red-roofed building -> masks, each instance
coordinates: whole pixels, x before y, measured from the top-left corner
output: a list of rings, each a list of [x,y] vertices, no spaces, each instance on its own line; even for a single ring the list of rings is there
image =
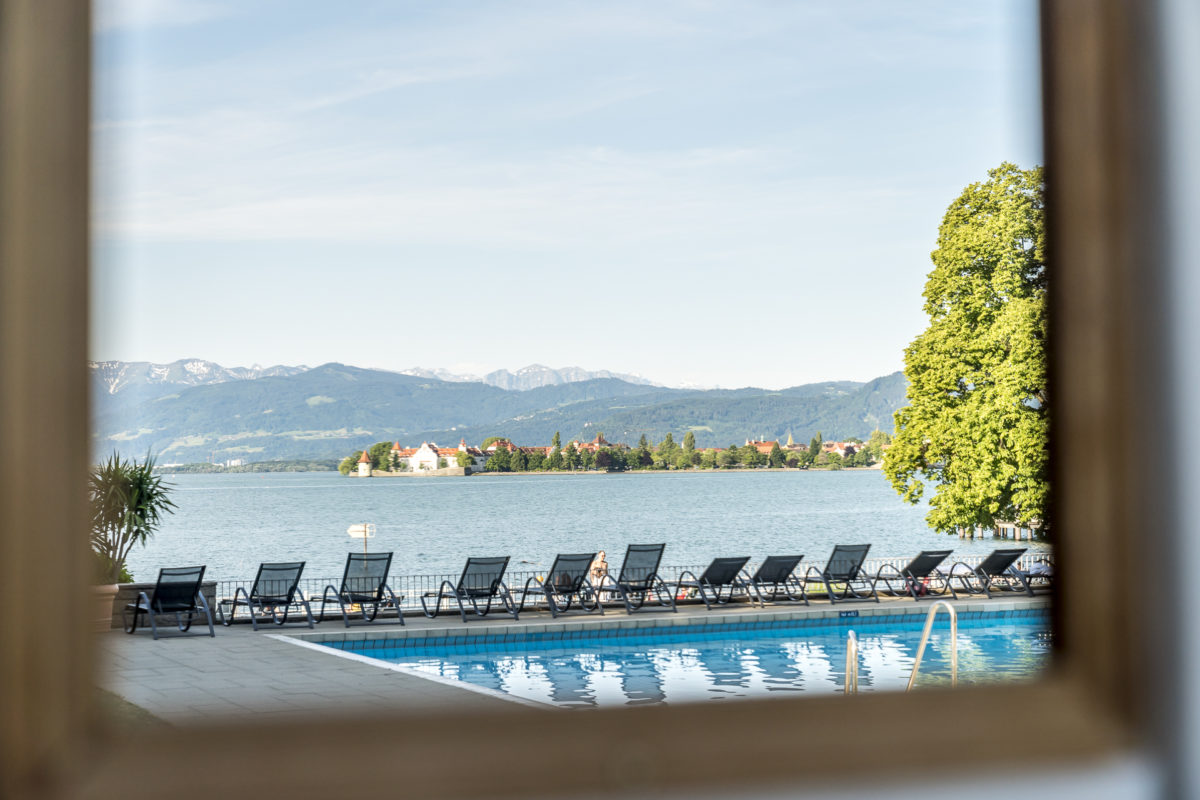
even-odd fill
[[[507,439],[501,438],[489,445],[485,452],[489,456],[495,453],[497,449],[503,449],[509,452],[514,452],[519,451],[526,454],[537,453],[548,457],[554,448],[547,446],[519,446]]]
[[[754,446],[759,453],[765,455],[769,455],[774,446],[778,445],[777,440],[765,441],[761,439],[757,441],[754,441],[747,439],[745,443],[746,446]]]
[[[467,446],[465,440],[461,440],[458,448],[440,448],[435,443],[425,442],[418,448],[402,448],[398,442],[394,444],[391,452],[400,470],[409,471],[432,470],[440,468],[443,462],[446,467],[458,467],[458,454],[464,450],[476,460],[472,470],[481,470],[489,455],[479,449]]]
[[[614,444],[605,439],[601,432],[592,440],[588,442],[579,442],[577,439],[571,442],[579,452],[586,450],[594,454],[600,450],[605,448],[626,450],[630,449],[627,445],[621,444]]]
[[[822,443],[822,453],[836,453],[843,457],[854,454],[857,450],[856,445],[850,442],[841,442],[827,441]]]

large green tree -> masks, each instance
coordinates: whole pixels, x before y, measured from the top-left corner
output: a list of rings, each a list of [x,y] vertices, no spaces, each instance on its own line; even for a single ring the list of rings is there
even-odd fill
[[[1022,523],[1044,519],[1048,495],[1046,344],[1047,328],[1044,200],[1043,171],[1005,163],[989,172],[988,180],[968,186],[949,208],[941,225],[924,294],[929,326],[905,351],[908,405],[895,413],[896,433],[884,460],[884,472],[904,499],[915,504],[932,487],[928,523],[939,531],[992,527],[998,520]]]
[[[808,449],[805,454],[805,464],[812,465],[820,454],[823,443],[823,435],[819,430],[810,441]]]
[[[368,453],[373,469],[386,470],[389,468],[390,455],[393,443],[389,441],[374,443],[368,449]]]

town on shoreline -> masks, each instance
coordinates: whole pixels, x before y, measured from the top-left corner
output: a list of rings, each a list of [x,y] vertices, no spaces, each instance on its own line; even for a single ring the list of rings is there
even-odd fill
[[[643,435],[636,446],[610,442],[600,432],[590,441],[572,440],[563,445],[557,432],[549,445],[521,446],[504,437],[490,437],[474,448],[461,439],[457,447],[444,448],[427,441],[416,447],[404,447],[398,442],[378,442],[343,459],[337,468],[343,475],[358,477],[377,477],[411,475],[467,475],[475,473],[614,472],[684,470],[777,469],[814,469],[877,468],[892,440],[889,434],[876,429],[866,442],[855,437],[840,441],[825,441],[819,432],[807,444],[795,443],[790,433],[785,441],[746,438],[744,445],[721,448],[696,448],[694,434],[689,430],[678,444],[670,432],[655,446]]]

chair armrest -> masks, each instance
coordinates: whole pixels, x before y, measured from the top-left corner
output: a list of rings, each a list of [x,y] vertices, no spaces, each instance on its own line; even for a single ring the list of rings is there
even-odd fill
[[[876,582],[882,579],[886,580],[895,579],[903,579],[905,576],[903,572],[892,564],[886,563],[879,567],[874,578]],[[884,571],[890,569],[893,574],[884,577]]]
[[[686,585],[690,587],[699,587],[699,580],[695,574],[689,570],[685,570],[680,573],[676,588],[676,595],[679,589]],[[685,576],[691,576],[691,581],[685,581]]]
[[[446,590],[449,589],[449,596],[455,597],[459,595],[454,584],[448,580],[443,580],[438,590],[430,592],[426,592],[422,595],[425,597],[436,597],[443,596]]]
[[[149,597],[145,591],[139,591],[137,599],[134,603],[127,604],[126,608],[142,608],[144,602],[144,608],[148,613],[152,611]]]

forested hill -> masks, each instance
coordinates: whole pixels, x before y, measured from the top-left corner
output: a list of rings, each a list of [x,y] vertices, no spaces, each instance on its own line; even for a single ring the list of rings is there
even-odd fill
[[[794,387],[780,391],[753,389],[696,391],[640,385],[611,377],[512,392],[479,382],[454,382],[328,363],[299,373],[178,388],[169,394],[148,399],[134,394],[123,404],[120,394],[108,398],[94,422],[93,451],[98,456],[116,449],[129,454],[157,453],[162,463],[236,459],[257,460],[337,457],[375,441],[394,440],[411,446],[427,440],[451,447],[462,438],[475,445],[487,436],[502,435],[519,443],[546,444],[557,430],[565,439],[594,436],[600,430],[612,441],[634,442],[643,434],[656,442],[669,432],[695,431],[697,446],[724,446],[751,437],[784,438],[790,430],[798,441],[805,441],[819,428],[827,438],[866,437],[877,427],[890,432],[893,411],[904,403],[905,383],[900,372],[868,383],[833,382]]]

